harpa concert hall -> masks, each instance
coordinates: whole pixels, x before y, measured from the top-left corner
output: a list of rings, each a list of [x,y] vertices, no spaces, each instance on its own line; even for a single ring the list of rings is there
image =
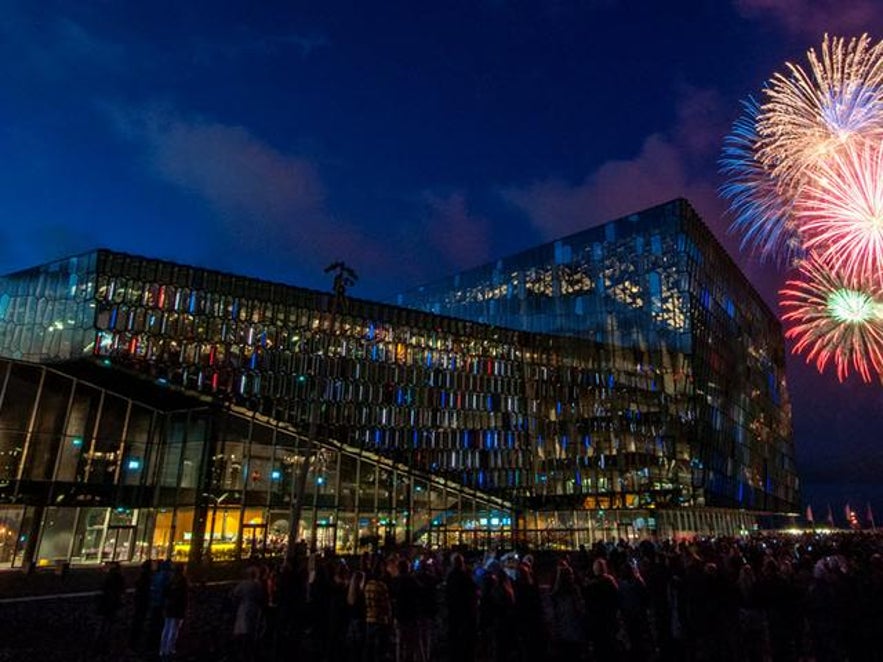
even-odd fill
[[[781,326],[685,200],[675,200],[408,292],[393,306],[101,249],[5,276],[0,281],[0,562],[7,566],[170,557],[180,560],[221,559],[277,552],[286,544],[295,500],[300,503],[299,537],[312,544],[351,553],[379,544],[574,547],[601,539],[729,533],[752,528],[758,515],[793,513],[798,501]]]

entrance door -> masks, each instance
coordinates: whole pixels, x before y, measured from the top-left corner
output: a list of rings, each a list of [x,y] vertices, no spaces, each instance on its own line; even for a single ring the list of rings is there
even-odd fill
[[[80,557],[83,562],[97,562],[99,559],[101,540],[103,533],[103,525],[96,526],[88,526],[84,532],[83,537],[82,549]]]
[[[104,543],[102,559],[106,561],[117,561],[126,562],[131,561],[134,549],[135,529],[135,525],[110,525],[108,527]]]
[[[242,539],[241,558],[248,558],[254,556],[263,556],[266,551],[266,543],[267,527],[266,523],[261,523],[257,524],[242,524]]]
[[[321,525],[316,526],[315,539],[316,549],[320,550],[327,549],[335,549],[336,543],[336,525],[332,523]]]

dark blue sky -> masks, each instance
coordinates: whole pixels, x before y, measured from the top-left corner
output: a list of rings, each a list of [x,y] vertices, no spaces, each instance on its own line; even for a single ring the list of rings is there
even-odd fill
[[[754,0],[673,2],[586,0],[349,3],[325,2],[0,2],[0,145],[6,166],[0,184],[0,267],[6,271],[101,246],[318,288],[329,286],[321,268],[333,260],[345,259],[362,277],[353,294],[376,298],[680,195],[689,198],[728,249],[737,254],[737,240],[727,235],[716,165],[722,138],[739,112],[739,100],[758,91],[768,76],[821,42],[822,33],[883,36],[883,22],[872,1]],[[841,518],[843,502],[872,500],[883,518],[883,440],[876,421],[883,408],[883,388],[851,381],[843,386],[794,360],[789,365],[798,458],[807,496],[819,514],[829,499]],[[773,306],[783,277],[739,254],[739,263]]]

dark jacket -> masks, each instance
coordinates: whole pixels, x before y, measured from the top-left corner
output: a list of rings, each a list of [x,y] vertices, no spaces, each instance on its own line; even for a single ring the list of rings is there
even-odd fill
[[[169,582],[165,590],[164,611],[166,618],[184,618],[186,612],[188,595],[188,583],[184,575],[179,573],[174,575]]]

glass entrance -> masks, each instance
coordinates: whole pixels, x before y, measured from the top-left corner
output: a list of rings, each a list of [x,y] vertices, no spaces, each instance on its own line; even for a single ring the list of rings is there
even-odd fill
[[[127,562],[132,560],[133,554],[135,534],[135,525],[112,525],[108,527],[103,548],[102,560],[107,561],[116,561]]]
[[[138,522],[138,510],[120,507],[115,509],[101,508],[80,508],[76,520],[76,534],[72,542],[70,556],[73,561],[83,563],[98,563],[106,561],[132,561],[135,555],[136,533]],[[44,533],[44,541],[48,535]]]
[[[85,508],[80,510],[81,545],[78,551],[76,547],[76,541],[72,556],[79,557],[79,561],[85,563],[100,562],[103,555],[102,550],[102,542],[107,525],[109,509],[103,508]]]
[[[329,549],[335,549],[336,543],[336,525],[333,523],[328,523],[324,524],[320,523],[316,525],[315,538],[316,549],[320,550]]]
[[[267,527],[266,523],[258,523],[252,524],[242,524],[242,537],[241,558],[247,558],[255,556],[263,556],[266,552],[266,545]]]

